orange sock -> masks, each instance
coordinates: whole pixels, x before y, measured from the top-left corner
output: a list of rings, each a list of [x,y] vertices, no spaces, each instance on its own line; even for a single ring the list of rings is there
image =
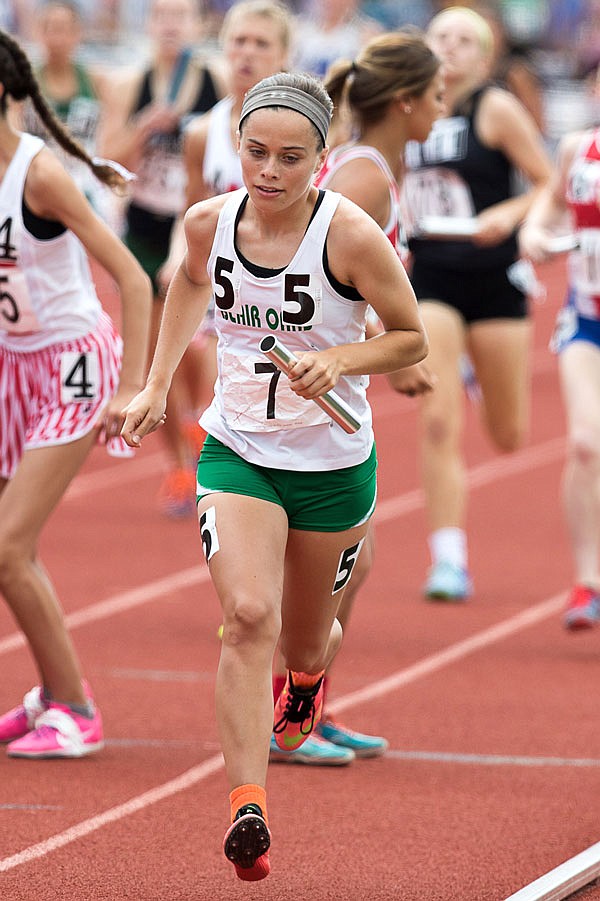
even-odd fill
[[[239,809],[248,804],[254,804],[260,807],[264,820],[268,823],[266,804],[266,792],[264,788],[256,784],[244,784],[233,789],[230,794],[231,816],[231,822],[233,822]]]
[[[315,686],[321,677],[323,677],[325,671],[322,671],[316,674],[309,674],[295,671],[291,671],[294,685],[300,688],[304,688],[309,689]]]

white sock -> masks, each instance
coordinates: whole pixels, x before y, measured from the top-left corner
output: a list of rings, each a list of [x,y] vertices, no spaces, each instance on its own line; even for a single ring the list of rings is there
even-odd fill
[[[430,535],[428,540],[432,561],[435,564],[441,561],[446,561],[457,567],[467,569],[467,543],[466,534],[464,530],[457,527],[445,527],[435,531]]]

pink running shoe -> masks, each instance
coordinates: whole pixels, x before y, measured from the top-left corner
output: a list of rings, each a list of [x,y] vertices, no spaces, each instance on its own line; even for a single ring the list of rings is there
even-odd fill
[[[47,710],[48,705],[44,698],[41,686],[37,685],[24,696],[22,705],[16,707],[0,717],[0,743],[11,742],[25,735],[33,729],[38,716]]]
[[[244,881],[258,881],[268,876],[270,872],[269,850],[271,838],[270,832],[262,814],[261,808],[254,804],[247,804],[238,811],[236,818],[225,834],[223,847],[226,856],[233,864],[238,878]]]
[[[583,585],[575,585],[569,594],[564,615],[564,626],[570,630],[579,630],[592,628],[600,618],[600,597],[598,591]]]
[[[307,687],[294,684],[292,672],[288,671],[285,685],[275,704],[273,732],[276,744],[281,750],[288,751],[296,750],[305,741],[319,721],[322,712],[324,688],[322,675],[314,685]],[[312,677],[296,672],[296,679],[301,682]]]
[[[88,718],[75,713],[67,706],[54,702],[50,702],[47,709],[37,717],[34,729],[8,745],[7,756],[32,759],[53,758],[78,758],[99,750],[104,746],[101,714],[95,707],[93,718]]]

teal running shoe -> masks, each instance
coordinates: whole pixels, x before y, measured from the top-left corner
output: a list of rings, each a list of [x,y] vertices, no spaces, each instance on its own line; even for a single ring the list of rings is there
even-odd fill
[[[339,747],[331,742],[327,741],[313,733],[303,743],[298,749],[290,751],[283,750],[278,746],[274,736],[271,736],[270,747],[270,762],[279,762],[295,764],[302,764],[312,766],[341,766],[350,764],[355,758],[355,752],[348,748]]]
[[[472,594],[472,582],[467,570],[446,561],[441,560],[430,568],[424,590],[425,597],[431,600],[437,600],[453,602],[466,601]]]
[[[351,750],[357,758],[370,758],[383,755],[388,747],[388,741],[383,737],[365,734],[355,731],[327,716],[318,724],[316,731],[321,738],[340,748]]]

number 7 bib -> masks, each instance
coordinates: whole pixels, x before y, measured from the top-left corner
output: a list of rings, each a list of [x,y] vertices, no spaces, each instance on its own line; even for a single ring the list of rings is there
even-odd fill
[[[313,401],[297,396],[292,390],[288,379],[274,364],[264,359],[258,359],[253,355],[239,356],[224,350],[222,359],[221,380],[225,418],[229,426],[239,431],[270,431],[311,426],[329,422],[329,417]]]

